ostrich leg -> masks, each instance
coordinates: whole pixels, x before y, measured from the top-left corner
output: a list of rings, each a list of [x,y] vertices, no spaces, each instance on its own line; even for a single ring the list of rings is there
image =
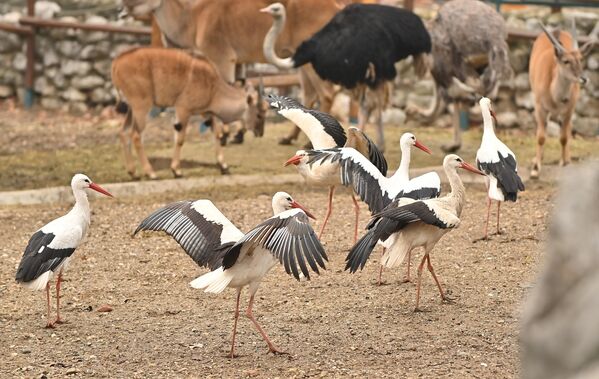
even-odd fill
[[[458,151],[461,147],[462,139],[461,135],[460,118],[461,112],[465,109],[464,105],[460,102],[456,102],[454,105],[453,123],[454,137],[454,141],[450,144],[446,144],[442,145],[442,150],[447,153],[453,153]]]

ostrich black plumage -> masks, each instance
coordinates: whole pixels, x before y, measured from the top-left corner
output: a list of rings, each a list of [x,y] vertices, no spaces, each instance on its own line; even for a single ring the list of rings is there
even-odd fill
[[[372,110],[377,109],[377,144],[382,149],[384,145],[384,138],[382,128],[382,111],[388,101],[388,96],[372,96],[370,92],[385,92],[389,81],[393,80],[397,74],[394,63],[413,55],[416,72],[422,76],[426,71],[426,62],[425,55],[431,51],[431,39],[420,17],[410,11],[394,7],[375,4],[351,4],[341,10],[319,31],[300,45],[292,57],[284,59],[277,57],[274,48],[275,40],[285,24],[285,7],[279,3],[275,3],[261,10],[272,15],[274,20],[273,26],[266,36],[264,43],[264,53],[267,60],[280,68],[288,69],[310,63],[321,78],[340,85],[351,91],[352,97],[360,103],[360,129],[364,128]]]

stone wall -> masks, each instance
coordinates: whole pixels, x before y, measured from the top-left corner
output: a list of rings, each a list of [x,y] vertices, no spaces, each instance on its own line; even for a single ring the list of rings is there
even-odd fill
[[[97,32],[69,29],[41,28],[36,36],[36,58],[34,87],[36,101],[44,108],[53,110],[64,109],[80,113],[86,111],[91,107],[102,107],[114,102],[114,93],[110,77],[111,60],[122,51],[134,45],[148,45],[150,41],[149,36],[140,36],[128,34]],[[16,96],[22,101],[24,94],[24,76],[26,64],[26,38],[0,30],[0,98]],[[117,12],[115,7],[110,18],[96,15],[55,17],[62,21],[76,21],[94,24],[129,25],[142,26],[139,22],[117,20]],[[1,22],[17,22],[20,12],[14,11],[0,16]],[[47,6],[35,10],[40,15],[49,18],[55,15],[55,7]]]

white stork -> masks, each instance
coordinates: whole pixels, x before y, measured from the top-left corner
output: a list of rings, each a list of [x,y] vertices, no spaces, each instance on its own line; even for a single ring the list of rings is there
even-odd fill
[[[497,200],[497,234],[500,234],[499,222],[500,210],[500,205],[504,200],[516,202],[518,191],[524,191],[525,187],[517,172],[517,163],[515,155],[503,142],[498,139],[494,132],[493,120],[496,120],[495,114],[491,107],[491,102],[488,98],[484,97],[480,99],[479,103],[483,117],[484,129],[481,145],[477,152],[476,157],[477,167],[486,174],[486,182],[488,191],[487,206],[487,215],[483,240],[488,238],[488,227],[490,215],[491,200]]]
[[[100,186],[92,182],[86,175],[76,174],[71,181],[71,188],[76,201],[74,207],[65,215],[50,222],[34,233],[30,239],[18,267],[16,275],[16,281],[33,290],[46,289],[47,305],[47,321],[46,328],[52,328],[57,324],[63,323],[60,314],[60,292],[62,277],[76,248],[82,243],[87,233],[90,222],[90,209],[86,189],[91,189],[111,197],[113,196]],[[51,307],[50,302],[50,281],[57,273],[56,288],[56,303],[57,309],[55,321],[50,320]]]
[[[365,133],[357,128],[353,127],[348,128],[348,138],[344,129],[336,119],[327,113],[305,107],[292,98],[270,94],[268,98],[270,106],[280,114],[294,123],[308,136],[314,149],[324,149],[338,147],[352,147],[366,157],[381,172],[386,176],[387,168],[387,163],[385,158],[374,142],[367,137]],[[319,236],[320,239],[332,212],[332,200],[338,180],[333,178],[315,177],[308,181],[318,185],[325,185],[329,187],[329,199],[326,216],[320,229]],[[357,238],[357,232],[359,216],[359,205],[352,193],[355,216],[355,222],[354,243]]]
[[[324,269],[327,258],[325,251],[309,223],[308,217],[314,218],[307,210],[295,201],[286,192],[278,192],[273,196],[272,205],[274,215],[245,234],[232,224],[209,200],[183,201],[170,204],[156,211],[141,222],[134,234],[142,230],[159,230],[171,235],[194,260],[199,265],[213,270],[192,281],[190,285],[194,288],[204,289],[207,293],[219,293],[228,287],[236,288],[237,295],[233,333],[230,356],[235,358],[235,340],[241,291],[244,286],[249,286],[250,299],[246,314],[268,345],[270,353],[284,353],[275,347],[254,317],[252,311],[255,294],[262,279],[277,262],[283,265],[287,273],[299,280],[301,275],[310,280],[308,265],[314,272],[319,273],[319,267]]]
[[[461,212],[465,201],[465,189],[457,171],[458,167],[481,175],[485,175],[456,155],[452,154],[445,157],[443,165],[451,187],[451,192],[443,197],[424,200],[415,200],[407,198],[396,199],[383,210],[374,216],[367,227],[368,231],[351,249],[346,259],[346,269],[353,273],[363,268],[377,242],[382,239],[388,246],[381,263],[387,267],[391,267],[401,264],[408,253],[416,247],[423,246],[425,253],[418,268],[417,296],[415,311],[419,310],[420,287],[423,268],[425,261],[439,289],[443,301],[449,300],[443,291],[433,269],[430,259],[430,253],[442,236],[459,225]]]
[[[315,150],[300,150],[285,163],[286,166],[292,164],[297,166],[299,173],[309,182],[325,183],[332,186],[340,182],[345,186],[351,186],[363,201],[367,203],[372,214],[379,212],[397,196],[408,197],[419,199],[437,197],[440,192],[440,178],[434,171],[409,180],[409,167],[412,145],[430,154],[430,150],[418,141],[412,133],[404,133],[400,140],[402,155],[400,165],[392,177],[388,178],[365,156],[354,149],[350,147]],[[331,213],[328,212],[323,225],[323,229]],[[357,223],[355,233],[357,235]]]

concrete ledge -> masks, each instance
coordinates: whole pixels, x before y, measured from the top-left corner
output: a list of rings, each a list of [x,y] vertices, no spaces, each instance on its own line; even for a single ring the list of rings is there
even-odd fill
[[[148,181],[125,182],[109,184],[99,183],[116,197],[140,196],[168,192],[181,192],[206,188],[233,186],[248,186],[273,185],[295,183],[302,183],[303,179],[297,173],[278,175],[242,175],[216,176]],[[69,186],[29,190],[0,192],[0,205],[26,205],[48,203],[73,202],[71,187]],[[438,173],[443,183],[447,182],[442,166],[411,169],[411,176],[416,176],[433,171]],[[561,171],[559,167],[551,166],[543,166],[543,182],[554,181]],[[484,177],[468,172],[461,172],[460,175],[464,183],[471,184],[484,184]],[[521,168],[521,174],[525,183],[529,178],[529,172],[528,168]],[[96,196],[92,191],[90,197]]]

